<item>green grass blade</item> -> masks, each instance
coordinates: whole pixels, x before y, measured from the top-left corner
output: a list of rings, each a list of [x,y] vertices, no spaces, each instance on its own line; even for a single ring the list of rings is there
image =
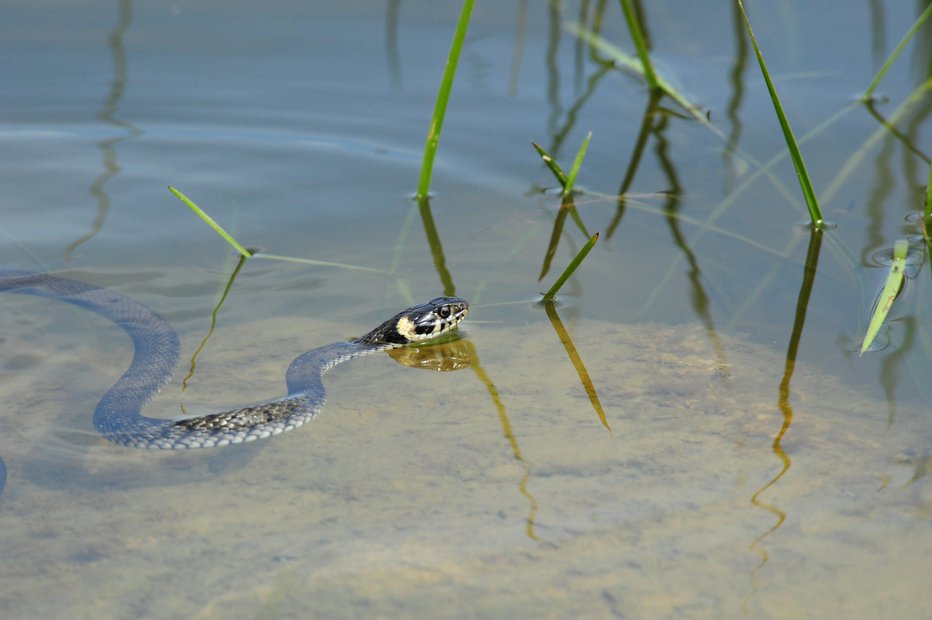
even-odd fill
[[[908,250],[908,240],[897,240],[894,247],[894,257],[883,287],[873,306],[868,326],[860,351],[861,355],[869,349],[881,327],[885,321],[894,301],[902,289],[905,277],[905,267]]]
[[[566,174],[555,160],[537,142],[530,142],[558,181],[563,189],[562,195],[565,198],[571,195],[575,182],[577,176],[580,169],[589,145],[592,135],[589,131],[577,153],[569,173],[570,174]]]
[[[927,182],[925,205],[925,209],[924,213],[927,220],[932,216],[932,165],[930,165],[929,174]]]
[[[538,278],[539,281],[545,277],[549,270],[557,249],[567,215],[571,216],[579,228],[586,238],[591,237],[585,226],[571,197],[566,197],[557,212],[556,215],[551,235],[542,265],[542,268]]]
[[[570,263],[551,288],[544,295],[542,301],[552,300],[558,291],[566,281],[575,271],[595,244],[599,237],[598,231],[588,241]]]
[[[344,263],[278,255],[260,252],[253,252],[241,245],[207,214],[189,198],[174,187],[169,186],[169,190],[211,227],[219,235],[223,238],[245,258],[258,258],[283,261],[317,266],[338,268],[342,269],[362,271],[379,274],[389,274],[384,270],[376,269],[362,266]]]
[[[445,115],[460,55],[470,20],[474,0],[464,0],[463,6],[439,88],[435,107],[427,137],[417,193],[417,198],[427,198],[429,191],[434,161],[439,142]]]
[[[567,24],[564,28],[587,43],[594,48],[609,56],[615,64],[642,76],[647,80],[645,68],[639,59],[631,56],[609,42],[599,35],[577,24]],[[707,116],[696,104],[691,102],[660,74],[654,71],[654,76],[659,89],[673,100],[696,120],[707,126],[712,126]]]
[[[659,81],[651,63],[646,40],[642,32],[630,0],[621,0],[621,5],[629,31],[639,57],[645,78],[649,86],[652,90],[660,88]]]
[[[557,162],[538,144],[534,142],[530,142],[553,174],[564,190],[567,183],[567,177]]]
[[[742,0],[737,0],[740,9],[753,47],[756,55],[782,130],[789,150],[814,228],[821,229],[824,222],[812,184],[810,180],[800,151],[770,76],[743,4]]]
[[[566,178],[566,181],[563,192],[564,197],[571,195],[574,186],[575,180],[577,176],[588,148],[589,143],[592,136],[592,132],[589,132],[583,142],[574,160],[574,162],[569,173]]]
[[[207,214],[185,195],[173,187],[168,185],[168,189],[216,232],[241,254],[247,258],[252,256],[251,252],[241,245],[218,224]]]
[[[927,181],[926,193],[924,207],[922,215],[920,219],[920,225],[922,232],[928,251],[932,253],[932,165],[930,165],[929,174]],[[930,269],[932,269],[932,262],[930,262]]]
[[[566,216],[571,215],[574,221],[586,237],[590,236],[576,208],[572,194],[574,183],[582,164],[592,134],[589,132],[578,151],[569,175],[565,174],[555,160],[537,143],[531,143],[563,187],[562,198],[562,203],[555,220],[553,230],[538,279],[541,280],[549,271],[552,259],[555,254]]]
[[[922,25],[932,14],[932,4],[929,5],[918,18],[885,62],[873,79],[868,88],[862,96],[861,101],[869,101],[873,96],[874,91],[889,69],[897,59],[907,44]]]
[[[362,271],[379,274],[388,275],[387,271],[351,264],[296,257],[278,255],[258,252],[251,256],[257,259],[263,259],[274,260],[324,267],[330,267],[349,270]]]

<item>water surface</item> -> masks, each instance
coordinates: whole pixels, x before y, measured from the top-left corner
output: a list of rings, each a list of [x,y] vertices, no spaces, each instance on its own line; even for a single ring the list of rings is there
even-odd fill
[[[184,3],[150,5],[124,2],[11,3],[0,25],[0,136],[3,140],[0,259],[4,267],[47,270],[121,291],[165,315],[183,338],[182,369],[146,413],[204,412],[277,397],[288,361],[309,348],[358,335],[412,302],[454,292],[473,302],[463,339],[443,353],[469,366],[453,372],[417,372],[382,354],[362,359],[328,374],[329,401],[319,419],[299,431],[240,449],[164,454],[113,447],[96,436],[90,422],[95,403],[131,360],[129,340],[109,322],[48,300],[0,295],[0,451],[9,473],[0,504],[0,611],[4,617],[922,617],[932,606],[927,586],[930,521],[928,391],[927,269],[918,269],[883,336],[886,347],[859,358],[856,352],[883,269],[876,257],[918,230],[906,217],[919,203],[928,173],[929,101],[928,27],[885,79],[876,113],[896,123],[897,137],[863,106],[851,104],[919,12],[912,4],[750,6],[751,18],[797,135],[806,138],[804,152],[827,218],[838,226],[824,237],[807,304],[799,304],[809,237],[797,182],[785,150],[759,71],[731,8],[650,2],[643,15],[660,71],[704,110],[717,133],[667,102],[650,111],[643,152],[632,166],[649,97],[640,79],[611,68],[564,27],[605,8],[605,39],[632,50],[617,5],[504,3],[476,7],[439,150],[429,212],[413,202],[425,132],[459,7],[452,3]],[[528,143],[538,141],[567,167],[588,131],[594,136],[579,178],[578,209],[587,233],[601,232],[600,241],[550,313],[533,303],[588,237],[568,218],[548,273],[538,282],[559,205],[552,178]],[[243,243],[273,253],[344,266],[250,260],[237,275],[185,394],[180,386],[236,263],[230,249],[165,189],[170,183],[190,195]]]

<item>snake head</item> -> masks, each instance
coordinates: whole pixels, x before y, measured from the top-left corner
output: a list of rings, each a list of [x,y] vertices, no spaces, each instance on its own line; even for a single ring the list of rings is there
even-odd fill
[[[372,344],[392,344],[403,345],[434,338],[444,335],[454,329],[468,315],[468,304],[464,299],[453,297],[439,297],[402,311],[367,334],[357,339],[357,342]]]

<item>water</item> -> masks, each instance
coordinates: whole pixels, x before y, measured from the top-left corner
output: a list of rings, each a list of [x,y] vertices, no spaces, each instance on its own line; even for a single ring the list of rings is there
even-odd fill
[[[97,399],[127,366],[132,352],[125,336],[105,320],[47,300],[0,295],[0,451],[9,473],[0,504],[0,613],[11,618],[42,617],[922,617],[932,606],[927,587],[930,503],[925,265],[911,279],[879,352],[856,356],[872,299],[884,274],[875,255],[917,229],[908,219],[928,175],[928,92],[896,118],[900,141],[853,101],[918,14],[914,6],[751,5],[751,18],[797,137],[840,114],[802,147],[826,217],[838,225],[823,241],[792,375],[786,365],[809,237],[798,225],[806,216],[793,170],[785,157],[761,175],[761,166],[786,150],[752,52],[736,43],[732,9],[658,2],[644,8],[660,71],[706,111],[724,139],[696,121],[657,113],[621,213],[614,198],[629,168],[648,98],[641,81],[599,65],[561,24],[577,19],[581,8],[509,3],[476,7],[438,154],[429,215],[412,203],[427,124],[459,6],[451,3],[183,3],[123,3],[7,3],[0,21],[1,261],[7,267],[50,270],[129,294],[166,317],[183,337],[182,369],[146,413],[168,417],[278,397],[289,360],[309,348],[362,333],[409,303],[454,291],[474,304],[464,335],[445,355],[472,365],[453,372],[415,372],[380,354],[339,367],[326,377],[330,400],[318,420],[298,431],[241,449],[166,454],[122,449],[103,443],[89,423]],[[564,289],[556,319],[534,303],[587,238],[568,218],[552,266],[538,283],[559,200],[543,190],[556,184],[528,143],[538,141],[567,168],[587,131],[594,133],[579,180],[579,216],[600,242]],[[237,276],[184,394],[180,386],[236,262],[229,247],[166,190],[168,184],[185,192],[245,244],[271,253],[357,267],[250,260]],[[928,27],[884,79],[879,113],[890,119],[928,74]],[[631,50],[617,5],[606,5],[605,37]],[[599,401],[588,396],[573,356],[581,360]],[[437,229],[433,249],[424,233],[427,214]]]

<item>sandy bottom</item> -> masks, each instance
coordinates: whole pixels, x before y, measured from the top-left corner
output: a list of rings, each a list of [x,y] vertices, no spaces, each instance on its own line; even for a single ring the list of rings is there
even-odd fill
[[[83,335],[43,338],[43,327],[62,318],[15,317],[0,348],[0,450],[10,473],[0,505],[0,615],[4,618],[398,618],[650,618],[923,617],[932,613],[932,490],[927,473],[932,435],[925,412],[902,409],[893,417],[880,399],[799,365],[791,387],[792,418],[776,405],[783,356],[737,339],[724,339],[717,355],[701,328],[577,323],[569,327],[605,410],[611,433],[603,426],[552,328],[546,320],[514,330],[474,324],[467,333],[480,358],[458,372],[414,372],[381,353],[341,366],[328,375],[329,402],[319,418],[301,430],[245,448],[160,453],[113,447],[95,436],[89,420],[97,399],[129,362],[129,342],[113,330],[91,318]],[[279,396],[286,364],[306,347],[321,344],[293,334],[340,333],[347,328],[281,318],[220,330],[208,346],[186,398],[189,413]],[[176,380],[147,412],[153,415],[178,415],[179,384]],[[779,451],[773,449],[773,438],[790,421]],[[185,338],[187,357],[199,343]]]

